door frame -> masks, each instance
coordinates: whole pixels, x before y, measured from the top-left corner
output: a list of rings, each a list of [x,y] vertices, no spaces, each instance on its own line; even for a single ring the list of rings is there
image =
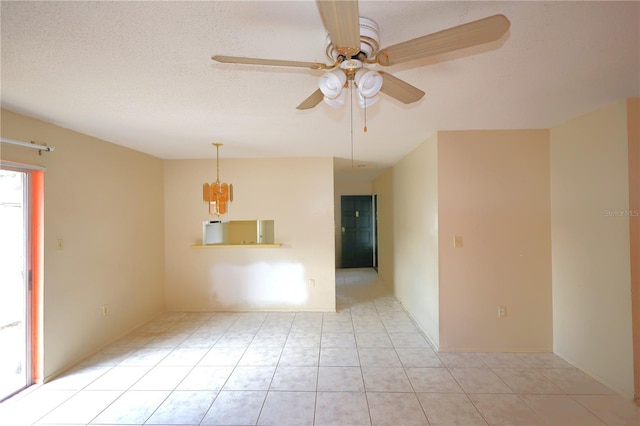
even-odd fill
[[[23,189],[23,200],[25,208],[25,240],[26,244],[25,253],[26,282],[25,313],[25,342],[26,346],[25,369],[25,387],[16,390],[13,394],[0,397],[0,400],[8,398],[36,383],[43,383],[43,304],[44,260],[44,171],[44,167],[18,163],[2,160],[0,164],[1,169],[25,174]]]
[[[342,214],[342,202],[344,197],[369,197],[371,201],[371,223],[372,259],[372,267],[377,270],[378,239],[377,237],[378,231],[377,206],[374,200],[377,200],[377,194],[340,194],[340,205],[338,211],[340,213],[338,217],[340,221],[340,224],[338,232],[340,236],[340,264],[343,269],[344,267],[343,238],[343,234],[341,231],[344,221]]]

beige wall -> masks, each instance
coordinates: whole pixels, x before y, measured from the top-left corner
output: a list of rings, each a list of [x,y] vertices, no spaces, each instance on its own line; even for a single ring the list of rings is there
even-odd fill
[[[551,129],[551,177],[554,349],[556,353],[611,387],[631,398],[633,390],[629,226],[629,196],[627,106],[626,101],[620,101]]]
[[[394,166],[391,185],[393,197],[393,250],[394,266],[393,287],[395,295],[422,329],[433,344],[438,348],[440,339],[439,324],[440,312],[438,274],[438,167],[437,138],[435,134]],[[388,198],[389,194],[380,194],[380,203]]]
[[[2,109],[2,136],[16,140],[45,142],[57,149],[39,156],[37,150],[2,143],[0,155],[2,159],[45,166],[44,213],[44,374],[45,379],[89,355],[124,333],[152,318],[163,310],[163,241],[164,237],[163,188],[163,163],[159,159]],[[64,239],[64,251],[57,251],[56,239]],[[101,315],[104,303],[109,305],[109,316]]]
[[[207,206],[202,202],[202,183],[215,180],[215,160],[174,160],[165,162],[165,297],[168,310],[296,310],[329,311],[335,310],[335,267],[334,234],[333,161],[331,158],[299,159],[224,159],[224,149],[221,149],[220,172],[221,180],[234,184],[234,199],[224,220],[245,220],[262,219],[275,221],[275,240],[284,246],[277,248],[256,248],[244,247],[222,248],[191,248],[192,244],[201,244],[203,221],[215,219],[208,216]],[[308,279],[315,279],[315,287],[309,287]]]
[[[438,132],[438,199],[440,271],[440,349],[444,351],[549,351],[552,347],[549,176],[549,132],[545,130],[516,130],[512,131],[470,131]],[[499,306],[505,306],[508,314],[500,319],[497,314]],[[454,236],[462,236],[462,247],[454,248]]]
[[[393,177],[393,168],[389,167],[372,182],[373,193],[377,194],[378,237],[378,276],[390,290],[393,290],[394,264],[394,238],[393,234],[394,210]]]
[[[355,181],[335,180],[334,185],[334,202],[335,208],[334,221],[335,227],[334,231],[335,239],[335,260],[336,268],[341,268],[341,257],[342,251],[341,246],[342,242],[341,221],[341,197],[344,195],[372,195],[372,181]]]
[[[632,316],[635,394],[636,403],[640,406],[640,98],[629,98],[627,102],[627,114],[629,169],[629,207],[631,212],[638,212],[629,216],[630,234],[630,270],[632,301]]]

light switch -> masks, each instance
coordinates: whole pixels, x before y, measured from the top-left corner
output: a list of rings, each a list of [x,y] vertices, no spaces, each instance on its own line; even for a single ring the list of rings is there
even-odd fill
[[[455,236],[454,239],[454,248],[461,248],[463,245],[462,241],[462,237],[460,236]]]

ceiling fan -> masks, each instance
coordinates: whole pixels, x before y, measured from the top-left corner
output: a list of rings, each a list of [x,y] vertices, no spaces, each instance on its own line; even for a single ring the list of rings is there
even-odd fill
[[[319,88],[300,104],[296,109],[303,110],[313,108],[323,100],[333,107],[338,107],[344,103],[345,95],[349,82],[355,82],[360,107],[368,107],[378,100],[380,91],[406,104],[416,102],[424,96],[425,92],[386,72],[368,70],[365,65],[374,64],[382,66],[389,66],[429,57],[491,42],[499,39],[509,30],[510,22],[504,15],[499,14],[423,36],[380,49],[377,23],[367,18],[359,17],[358,1],[324,0],[316,0],[323,23],[328,32],[326,54],[331,63],[308,62],[215,55],[211,58],[217,62],[241,64],[305,68],[328,71],[320,78]]]

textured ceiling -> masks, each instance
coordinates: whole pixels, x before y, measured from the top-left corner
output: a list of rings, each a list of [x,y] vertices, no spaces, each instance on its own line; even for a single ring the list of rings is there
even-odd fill
[[[640,2],[494,2],[360,1],[360,14],[378,22],[383,47],[501,12],[511,21],[510,31],[500,42],[447,55],[408,63],[383,69],[427,92],[425,98],[407,106],[385,95],[366,111],[368,132],[363,132],[364,110],[356,106],[333,109],[323,103],[305,112],[294,108],[315,90],[322,71],[215,63],[210,58],[213,54],[324,62],[325,31],[314,1],[261,2],[61,2],[1,1],[1,106],[165,159],[215,158],[212,141],[222,141],[221,158],[335,156],[339,168],[362,164],[350,172],[356,176],[368,176],[402,158],[437,130],[547,128],[618,99],[640,95]]]

